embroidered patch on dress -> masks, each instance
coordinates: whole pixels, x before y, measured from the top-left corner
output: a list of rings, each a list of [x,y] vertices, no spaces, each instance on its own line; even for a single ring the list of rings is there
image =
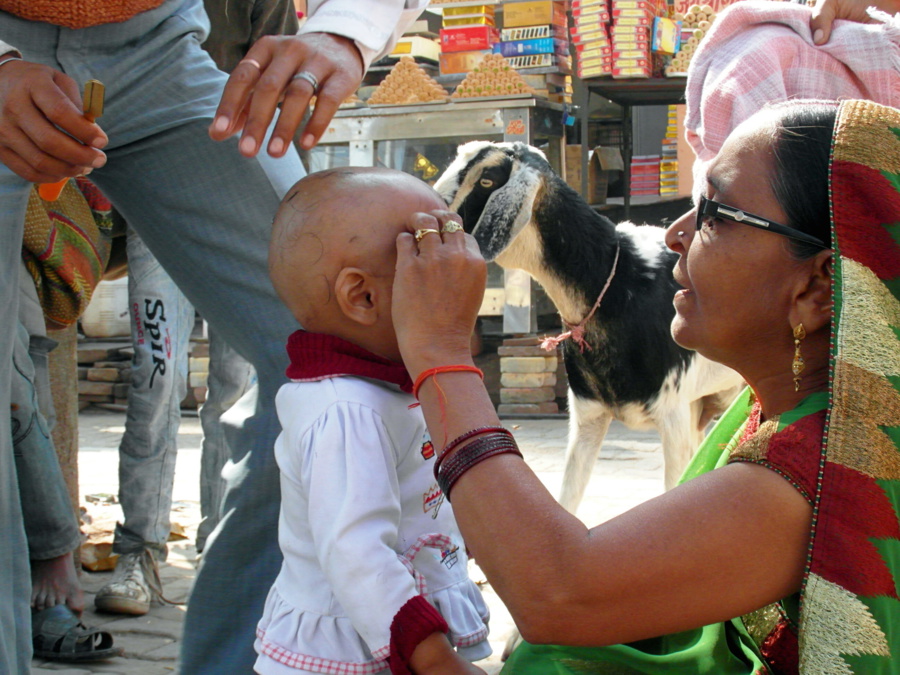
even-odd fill
[[[459,561],[458,554],[459,546],[455,546],[449,549],[441,549],[441,562],[448,570],[453,568]]]
[[[429,440],[424,442],[421,448],[421,453],[424,459],[428,460],[435,456],[435,449],[433,443]]]
[[[436,519],[441,506],[444,500],[444,495],[437,484],[438,483],[432,483],[431,487],[423,495],[423,514],[433,510],[431,515],[432,519]]]

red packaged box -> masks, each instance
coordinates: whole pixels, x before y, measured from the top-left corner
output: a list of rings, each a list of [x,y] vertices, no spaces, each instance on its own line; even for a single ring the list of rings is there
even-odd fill
[[[484,50],[490,50],[494,44],[499,43],[499,31],[494,27],[483,25],[440,29],[440,37],[441,51],[445,53]]]

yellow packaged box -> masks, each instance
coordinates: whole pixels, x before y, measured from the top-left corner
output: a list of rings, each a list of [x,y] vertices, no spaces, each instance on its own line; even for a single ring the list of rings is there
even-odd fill
[[[494,16],[495,12],[495,9],[493,5],[469,5],[471,6],[453,7],[447,7],[443,9],[443,17],[451,17],[468,15],[473,14],[481,14]]]
[[[559,0],[531,0],[523,2],[509,2],[503,5],[503,24],[504,28],[547,24],[566,25],[566,2]]]
[[[494,27],[495,21],[493,16],[480,14],[476,15],[472,15],[448,18],[446,16],[443,20],[442,27],[447,28],[464,26],[483,25]]]
[[[466,73],[474,69],[485,56],[492,53],[491,50],[479,50],[477,51],[454,52],[448,53],[441,53],[440,58],[440,71],[442,75],[462,73]]]

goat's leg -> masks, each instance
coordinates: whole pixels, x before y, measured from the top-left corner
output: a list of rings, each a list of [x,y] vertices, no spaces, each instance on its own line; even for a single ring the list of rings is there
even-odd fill
[[[568,444],[565,457],[565,465],[559,501],[564,508],[574,514],[577,510],[588,484],[596,461],[613,416],[609,408],[599,402],[576,398],[570,390],[568,395],[570,420]]]
[[[661,438],[664,458],[664,485],[666,490],[673,488],[677,483],[700,443],[702,439],[702,432],[697,428],[700,415],[704,407],[700,401],[682,403],[668,412],[660,421],[658,429]]]

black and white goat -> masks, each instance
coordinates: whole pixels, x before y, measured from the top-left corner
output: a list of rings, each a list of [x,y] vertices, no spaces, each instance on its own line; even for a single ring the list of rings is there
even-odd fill
[[[674,344],[669,328],[674,315],[673,295],[680,288],[671,275],[677,255],[665,246],[663,228],[622,223],[617,226],[594,210],[552,170],[542,151],[525,144],[476,141],[460,146],[456,158],[434,186],[476,239],[484,256],[505,268],[524,269],[543,286],[573,336],[562,343],[569,388],[570,429],[560,503],[573,513],[578,507],[612,418],[634,428],[655,426],[662,438],[666,489],[673,487],[699,443],[706,423],[728,405],[741,386],[741,377],[732,370]],[[583,345],[578,344],[579,325],[583,322]]]

